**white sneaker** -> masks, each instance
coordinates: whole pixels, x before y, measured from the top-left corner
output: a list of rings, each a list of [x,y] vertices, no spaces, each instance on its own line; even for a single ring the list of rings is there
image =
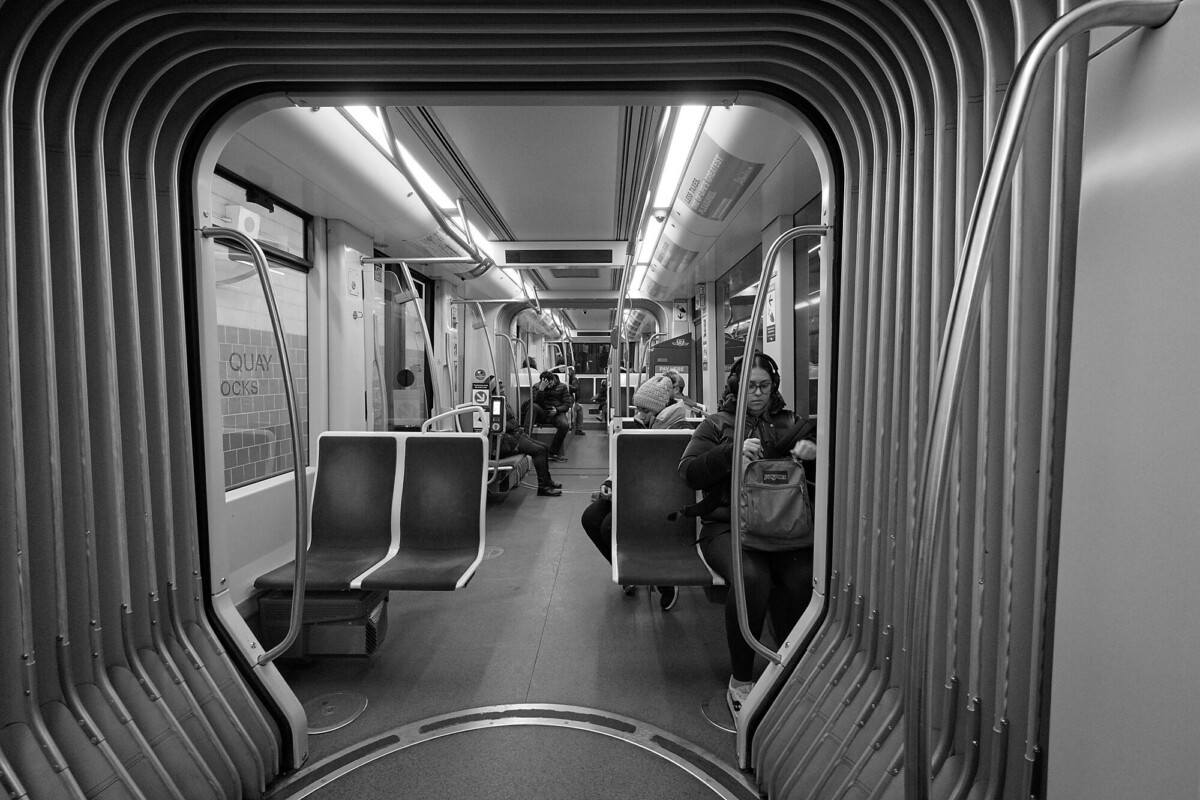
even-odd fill
[[[734,686],[731,682],[727,690],[726,698],[729,710],[736,726],[740,712],[748,697],[753,687],[753,683],[740,686]]]

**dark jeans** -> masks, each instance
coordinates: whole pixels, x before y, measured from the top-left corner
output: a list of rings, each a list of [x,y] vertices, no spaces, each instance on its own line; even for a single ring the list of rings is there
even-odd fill
[[[551,454],[559,454],[566,436],[570,431],[570,420],[567,412],[552,415],[535,402],[532,406],[533,414],[533,421],[535,425],[551,424],[555,426],[557,430],[549,448]],[[529,420],[529,404],[522,407],[522,420]]]
[[[526,454],[531,456],[538,479],[539,486],[543,487],[548,485],[552,480],[548,466],[548,451],[545,445],[533,439],[522,431],[517,437],[517,443],[513,450],[502,449],[501,456],[507,456],[516,453]]]
[[[741,551],[748,620],[753,634],[760,639],[767,614],[770,613],[775,634],[782,641],[796,624],[811,598],[813,570],[813,548],[779,552],[764,552],[743,547]],[[729,587],[726,600],[725,624],[733,678],[740,681],[753,681],[754,651],[741,635],[732,578],[732,554],[730,548],[730,526],[728,522],[712,522],[703,524],[701,531],[701,550],[710,567],[724,579]]]

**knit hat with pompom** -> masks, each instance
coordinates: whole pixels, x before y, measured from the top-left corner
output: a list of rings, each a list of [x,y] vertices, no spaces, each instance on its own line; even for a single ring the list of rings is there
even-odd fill
[[[634,393],[633,400],[635,407],[646,410],[655,415],[662,411],[671,400],[673,392],[673,384],[668,376],[662,375],[657,375],[643,382]]]

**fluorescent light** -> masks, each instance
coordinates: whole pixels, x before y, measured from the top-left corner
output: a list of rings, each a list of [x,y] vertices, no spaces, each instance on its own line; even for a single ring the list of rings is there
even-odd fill
[[[388,151],[386,136],[383,124],[377,115],[374,107],[364,106],[347,106],[344,110],[351,115],[360,126],[368,133],[378,146],[386,152]]]
[[[648,265],[654,253],[666,220],[660,220],[650,217],[645,223],[642,229],[642,240],[638,250],[636,263],[640,265]]]
[[[810,254],[820,249],[821,248],[821,244],[819,243],[807,251]]]
[[[639,290],[644,280],[648,270],[648,264],[638,264],[635,270],[630,286]]]
[[[670,209],[674,202],[676,189],[684,171],[706,109],[704,106],[680,106],[678,111],[674,128],[664,164],[654,196],[652,208]]]
[[[447,210],[457,209],[457,206],[398,140],[394,143],[403,163],[412,173],[416,181],[440,209]],[[390,157],[391,152],[388,147],[384,124],[377,115],[374,107],[364,106],[346,106],[345,109],[368,133],[379,147]]]
[[[800,302],[794,305],[794,310],[799,310],[806,307],[811,306],[817,305],[820,301],[820,296],[816,296],[808,300]]]

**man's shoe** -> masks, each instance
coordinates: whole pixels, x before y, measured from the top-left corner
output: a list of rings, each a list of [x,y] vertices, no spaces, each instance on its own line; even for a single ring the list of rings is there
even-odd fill
[[[545,485],[551,488],[557,489],[561,489],[563,485],[562,483],[551,480]]]
[[[667,612],[673,608],[678,598],[678,589],[674,586],[658,586],[660,594],[660,607],[663,612]]]
[[[637,593],[637,589],[636,585],[631,585],[627,584],[622,586],[623,593],[627,596],[633,596]]]
[[[587,434],[581,429],[575,431],[575,435],[579,436],[583,436]]]
[[[539,487],[537,494],[539,496],[556,497],[561,496],[562,490],[551,485],[548,485]]]
[[[567,457],[553,453],[549,453],[548,456],[549,460],[557,462],[565,462],[568,460]]]
[[[731,683],[728,688],[726,697],[728,706],[735,725],[737,725],[740,711],[753,687],[753,683],[742,686],[735,686]]]

